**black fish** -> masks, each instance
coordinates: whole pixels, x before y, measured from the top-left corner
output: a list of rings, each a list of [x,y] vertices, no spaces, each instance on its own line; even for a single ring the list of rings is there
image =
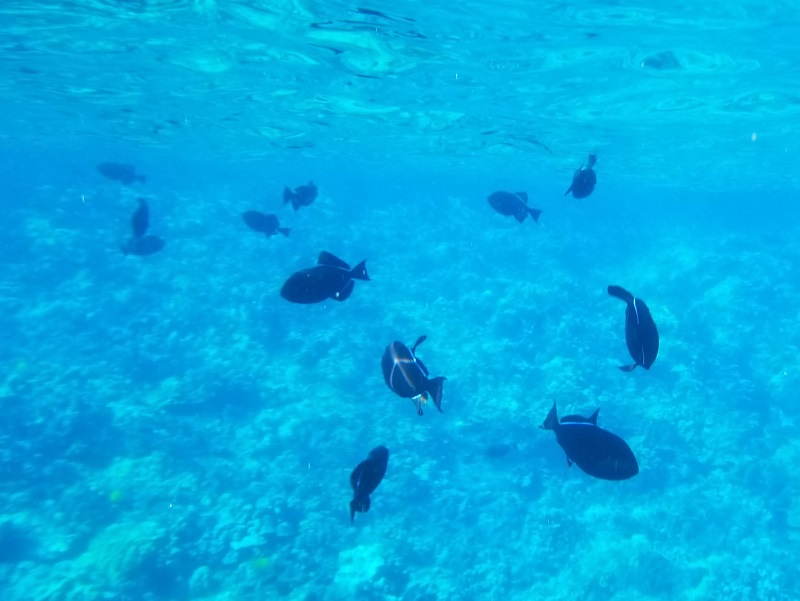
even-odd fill
[[[558,443],[566,453],[568,465],[577,464],[581,470],[593,477],[608,480],[624,480],[635,476],[639,470],[637,461],[627,443],[618,436],[599,427],[588,418],[582,418],[578,421],[558,421],[555,402],[546,419],[540,428],[554,431]]]
[[[130,254],[140,256],[146,256],[154,254],[158,252],[165,246],[165,240],[157,236],[149,235],[141,237],[134,237],[130,239],[126,245],[121,247],[122,252],[126,255]]]
[[[526,192],[511,193],[502,191],[492,193],[487,200],[494,210],[503,215],[512,216],[519,222],[522,223],[529,214],[535,223],[538,219],[542,212],[541,210],[531,208],[527,206],[528,196]]]
[[[302,206],[308,206],[312,204],[317,196],[317,186],[311,181],[309,181],[308,185],[298,187],[293,191],[286,187],[284,189],[283,196],[284,204],[291,202],[294,210],[298,210]]]
[[[348,264],[324,250],[319,256],[316,266],[299,271],[290,276],[281,289],[280,293],[283,298],[293,303],[308,304],[320,302],[330,298],[339,301],[345,301],[350,295],[354,287],[354,279],[369,281],[364,260],[351,270]]]
[[[415,400],[418,415],[423,415],[422,406],[427,402],[429,393],[437,409],[442,413],[441,402],[445,377],[428,378],[429,373],[422,361],[415,356],[416,347],[426,340],[426,336],[420,336],[410,350],[403,342],[395,341],[386,347],[381,363],[383,375],[387,386],[400,397]]]
[[[383,446],[379,446],[370,451],[367,459],[359,463],[350,475],[350,481],[353,492],[353,498],[350,502],[350,515],[352,524],[356,512],[367,512],[370,508],[370,499],[369,495],[373,493],[382,480],[386,472],[389,455],[389,450]]]
[[[576,170],[571,185],[563,195],[567,195],[571,192],[573,197],[577,199],[588,197],[592,192],[596,184],[596,175],[593,169],[597,159],[596,154],[590,154],[588,157],[587,165]]]
[[[134,238],[140,238],[145,235],[149,226],[149,209],[148,204],[145,199],[139,197],[138,201],[139,205],[135,211],[131,219],[132,233]]]
[[[108,179],[119,181],[125,185],[129,185],[138,180],[144,184],[146,180],[146,175],[136,175],[135,167],[131,165],[108,162],[99,164],[96,167],[99,172]]]
[[[622,371],[631,372],[638,364],[648,370],[656,359],[659,348],[659,336],[656,326],[648,308],[644,301],[635,297],[620,286],[612,285],[608,287],[608,294],[624,301],[627,305],[625,315],[625,335],[627,348],[635,363],[627,366],[619,366]]]
[[[264,233],[268,238],[279,233],[288,237],[290,232],[290,228],[283,228],[279,226],[279,222],[277,216],[273,214],[267,214],[257,211],[252,210],[242,213],[242,219],[249,228],[257,232]]]

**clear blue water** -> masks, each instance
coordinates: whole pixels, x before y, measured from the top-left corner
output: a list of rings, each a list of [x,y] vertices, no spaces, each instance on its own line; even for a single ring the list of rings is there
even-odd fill
[[[799,248],[800,6],[797,2],[688,2],[675,9],[660,4],[481,2],[372,2],[366,5],[304,1],[8,1],[0,4],[0,249],[0,583],[3,601],[347,599],[392,601],[572,599],[633,601],[670,599],[793,600],[800,596],[795,558],[800,540],[798,393],[800,389],[800,252]],[[552,434],[538,428],[555,400],[561,413],[599,413],[599,424],[625,438],[638,458],[641,473],[624,483],[594,480],[567,463]],[[379,367],[383,348],[393,340],[411,342],[427,333],[420,354],[434,375],[447,375],[442,415],[429,407],[423,418],[386,388]],[[277,293],[291,272],[312,265],[321,250],[367,265],[372,281],[359,283],[346,303],[287,304]],[[651,370],[617,371],[629,359],[623,336],[624,305],[606,294],[608,284],[622,284],[647,302],[661,333],[660,355]],[[372,497],[372,509],[349,524],[350,471],[378,443],[392,450],[386,478]],[[121,255],[137,197],[149,199],[153,231],[168,243],[151,258]],[[526,190],[542,218],[519,224],[492,211],[485,199],[495,190]],[[584,201],[562,196],[575,168],[597,152],[598,188]],[[276,213],[292,234],[266,239],[246,229],[238,216],[249,208]],[[311,180],[320,186],[315,204],[295,212],[281,203],[281,189]],[[128,186],[103,178],[94,167],[105,160],[133,164],[148,180]]]

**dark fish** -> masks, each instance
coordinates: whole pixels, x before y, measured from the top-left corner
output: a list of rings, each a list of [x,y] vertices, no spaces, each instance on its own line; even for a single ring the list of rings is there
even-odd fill
[[[147,235],[139,238],[135,237],[131,238],[126,245],[121,247],[123,254],[128,255],[146,256],[154,254],[158,252],[165,246],[165,240],[157,236]]]
[[[596,184],[596,175],[593,169],[597,159],[596,154],[590,154],[588,157],[587,165],[576,170],[571,185],[563,195],[567,195],[571,192],[573,197],[577,199],[588,197],[592,192]]]
[[[359,463],[350,475],[350,481],[353,492],[353,498],[350,502],[350,515],[352,524],[356,512],[367,512],[370,508],[370,499],[369,495],[373,493],[382,480],[386,472],[389,455],[389,450],[383,446],[379,446],[370,451],[367,459]]]
[[[145,199],[139,197],[138,201],[139,205],[135,211],[131,219],[132,233],[134,238],[140,238],[145,235],[149,226],[149,209],[148,204]]]
[[[265,234],[268,238],[279,233],[288,237],[290,232],[290,228],[283,228],[279,226],[279,222],[277,216],[273,214],[265,214],[261,212],[252,210],[244,212],[241,216],[244,222],[250,229]]]
[[[639,470],[637,460],[626,442],[618,436],[599,427],[588,418],[581,418],[577,421],[558,420],[555,402],[546,419],[540,428],[554,431],[558,443],[566,453],[568,465],[577,464],[581,470],[593,477],[608,480],[624,480],[635,476]],[[596,420],[596,411],[593,416]]]
[[[622,371],[631,372],[638,364],[648,370],[656,359],[659,348],[659,336],[656,326],[648,308],[644,301],[635,297],[620,286],[612,285],[608,287],[608,294],[624,301],[627,305],[625,315],[625,334],[626,344],[630,354],[635,363],[627,366],[619,366]]]
[[[502,459],[513,452],[517,450],[516,447],[510,444],[501,442],[495,442],[497,443],[492,443],[487,446],[484,451],[484,456],[489,459]]]
[[[420,336],[410,350],[403,342],[395,341],[386,347],[381,362],[383,376],[388,387],[400,397],[415,400],[418,415],[423,415],[422,406],[427,403],[429,393],[436,407],[442,413],[441,402],[445,377],[428,378],[429,373],[422,361],[415,356],[416,347],[426,340],[426,336]]]
[[[528,197],[526,192],[511,193],[502,191],[492,193],[487,200],[494,210],[503,215],[512,216],[519,222],[522,223],[529,214],[535,223],[538,219],[542,212],[541,210],[531,208],[527,206]]]
[[[129,185],[137,181],[145,183],[146,179],[146,175],[136,175],[135,167],[131,165],[109,162],[98,164],[96,167],[99,172],[108,179],[119,181],[125,185]]]
[[[291,202],[294,210],[298,210],[302,206],[308,206],[312,204],[317,196],[317,186],[311,181],[309,181],[308,185],[298,187],[293,191],[286,187],[284,189],[283,196],[284,204]]]
[[[293,303],[308,304],[320,302],[330,298],[339,301],[345,301],[350,295],[354,287],[354,279],[369,281],[365,261],[361,262],[351,270],[348,264],[324,250],[319,256],[316,266],[299,271],[290,276],[281,289],[280,293],[283,298]]]

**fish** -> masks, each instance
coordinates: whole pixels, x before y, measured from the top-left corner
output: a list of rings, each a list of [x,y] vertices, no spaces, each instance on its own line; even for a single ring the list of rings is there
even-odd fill
[[[620,286],[610,285],[607,293],[626,302],[625,323],[625,334],[626,344],[630,355],[635,362],[631,365],[619,366],[622,371],[629,372],[639,366],[649,370],[657,357],[659,348],[659,336],[656,325],[647,306],[644,301],[635,297],[629,292]]]
[[[293,191],[288,187],[284,187],[283,196],[284,204],[291,202],[294,210],[298,210],[302,206],[309,206],[313,203],[317,196],[317,188],[313,181],[309,181],[307,185],[298,187]]]
[[[399,341],[395,341],[386,347],[381,362],[384,379],[389,389],[402,398],[412,399],[416,405],[418,415],[423,415],[422,406],[427,403],[429,393],[438,411],[443,413],[441,406],[442,400],[444,377],[429,378],[429,371],[421,360],[415,356],[416,348],[428,338],[424,335],[419,337],[411,349]]]
[[[142,198],[138,198],[138,207],[133,214],[131,219],[132,233],[134,238],[140,238],[145,235],[149,226],[149,207],[146,200]]]
[[[299,271],[291,275],[282,286],[280,294],[283,298],[293,303],[306,304],[318,303],[330,299],[338,301],[345,301],[352,293],[356,279],[370,281],[366,268],[366,260],[362,261],[352,269],[345,262],[326,251],[322,251],[318,258],[316,266]]]
[[[540,428],[554,431],[557,442],[566,453],[568,466],[575,464],[588,475],[605,480],[626,480],[638,474],[639,470],[638,462],[627,443],[620,437],[596,425],[597,411],[591,418],[582,418],[578,416],[568,416],[572,418],[579,417],[577,421],[558,420],[556,404],[555,403]]]
[[[137,175],[135,167],[131,165],[111,162],[106,162],[97,165],[96,168],[105,177],[112,180],[118,181],[125,185],[129,185],[138,181],[145,184],[146,179],[146,175]]]
[[[581,166],[574,174],[572,182],[564,195],[572,193],[573,198],[580,199],[587,197],[592,193],[597,181],[596,174],[593,169],[597,159],[596,154],[589,154],[586,167]]]
[[[519,192],[513,193],[502,191],[498,191],[493,193],[488,197],[488,201],[491,207],[497,212],[503,215],[509,216],[513,216],[518,222],[522,223],[528,215],[537,223],[542,211],[532,208],[527,205],[528,201],[528,196],[526,192]]]
[[[288,237],[290,232],[290,228],[283,228],[279,226],[278,217],[274,214],[265,214],[259,211],[250,210],[243,213],[241,216],[244,222],[251,230],[262,233],[269,237],[280,233]]]
[[[350,519],[353,524],[356,511],[366,513],[371,508],[370,495],[374,492],[385,476],[389,457],[389,450],[384,446],[378,446],[371,450],[367,458],[355,467],[350,476],[350,483],[353,490],[353,497],[350,503]]]
[[[121,249],[124,255],[148,256],[157,253],[164,247],[165,243],[164,239],[153,235],[148,235],[141,237],[132,237],[127,244],[121,247]]]

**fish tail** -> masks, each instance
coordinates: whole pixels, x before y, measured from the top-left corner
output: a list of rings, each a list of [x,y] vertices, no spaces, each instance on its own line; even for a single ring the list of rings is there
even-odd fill
[[[444,377],[436,377],[428,380],[428,391],[431,393],[434,404],[439,411],[443,413],[441,406],[443,391],[443,385],[446,378]]]
[[[541,210],[535,209],[528,207],[527,206],[527,210],[534,222],[538,222],[538,219],[542,212]]]
[[[629,292],[620,286],[614,285],[608,285],[608,294],[621,300],[627,303],[633,302],[634,296]]]
[[[634,370],[637,366],[637,364],[635,363],[630,365],[618,366],[618,370],[619,369],[624,372],[630,372]]]
[[[284,204],[295,201],[294,200],[295,194],[286,186],[284,187],[283,196],[283,200]]]
[[[540,428],[550,430],[555,430],[558,426],[558,419],[557,412],[556,403],[554,402],[552,407],[546,418]]]
[[[278,227],[277,230],[283,235],[287,237],[289,236],[291,229],[292,228],[284,228]]]
[[[366,260],[363,260],[353,268],[350,272],[350,276],[354,279],[358,279],[368,281],[370,280],[366,268]]]

